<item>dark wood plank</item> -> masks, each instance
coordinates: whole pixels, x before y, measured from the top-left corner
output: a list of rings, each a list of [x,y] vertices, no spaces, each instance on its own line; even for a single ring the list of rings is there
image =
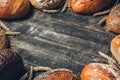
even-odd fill
[[[109,47],[111,39],[116,35],[112,33],[107,31],[105,28],[98,25],[97,24],[100,18],[102,17],[94,17],[91,15],[81,15],[71,12],[53,14],[49,14],[38,11],[35,11],[33,15],[30,18],[16,21],[7,22],[10,28],[20,32],[23,34],[22,35],[16,38],[12,38],[11,42],[15,44],[16,46],[15,48],[18,52],[24,59],[24,61],[32,65],[36,65],[47,66],[53,68],[67,68],[72,70],[77,73],[81,73],[80,72],[84,65],[93,62],[99,62],[106,63],[106,60],[101,57],[98,55],[98,51],[101,51],[106,53],[110,55]]]

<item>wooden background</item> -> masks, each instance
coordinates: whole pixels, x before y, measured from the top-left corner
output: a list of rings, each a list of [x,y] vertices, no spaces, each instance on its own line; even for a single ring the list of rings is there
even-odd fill
[[[27,63],[34,66],[40,65],[41,66],[47,66],[53,68],[67,68],[73,70],[74,73],[79,74],[81,70],[84,66],[85,65],[92,62],[99,62],[106,63],[106,60],[100,56],[99,57],[98,51],[100,51],[109,54],[107,55],[111,55],[109,48],[110,43],[115,34],[110,32],[106,30],[105,25],[104,27],[97,25],[98,21],[103,17],[95,17],[91,15],[82,15],[74,13],[75,12],[68,11],[64,13],[60,13],[50,14],[39,11],[32,9],[27,16],[22,19],[16,20],[10,20],[4,21],[12,30],[19,31],[23,34],[18,37],[12,38],[11,39],[11,43],[15,43],[15,47],[13,47],[23,58],[25,63]]]

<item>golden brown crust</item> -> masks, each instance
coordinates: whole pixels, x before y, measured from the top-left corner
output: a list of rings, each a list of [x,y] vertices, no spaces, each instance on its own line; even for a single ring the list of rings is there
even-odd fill
[[[53,1],[52,3],[53,0],[30,0],[31,4],[37,9],[41,10],[46,9],[44,10],[49,10],[57,8],[63,1],[64,3],[64,0],[54,0],[54,3]]]
[[[73,76],[74,75],[70,72],[66,71],[57,71],[53,73],[44,79],[45,80],[72,80]]]
[[[116,37],[112,39],[111,43],[110,48],[112,54],[118,62],[120,65],[120,35],[116,36]]]
[[[75,75],[69,70],[67,69],[54,69],[49,71],[48,71],[39,75],[34,78],[34,80],[72,80]]]
[[[91,63],[87,65],[83,68],[81,75],[81,80],[115,80],[115,78],[119,76],[118,71],[117,73],[117,69],[116,71],[112,66],[104,64],[98,63]]]
[[[88,14],[96,12],[102,9],[107,6],[108,6],[111,1],[112,0],[71,0],[70,4],[73,11],[78,12],[76,13]]]
[[[0,28],[0,49],[4,49],[8,47],[8,43],[7,36],[6,36],[4,31]]]
[[[20,18],[27,14],[28,10],[29,12],[30,5],[28,0],[0,0],[0,18],[8,19],[15,18]]]
[[[115,33],[120,34],[120,4],[119,4],[113,8],[110,13],[109,16],[108,16],[106,21],[107,29],[114,32]]]
[[[35,0],[29,0],[32,6],[33,6],[37,9],[41,10],[41,7],[40,7],[38,2]]]

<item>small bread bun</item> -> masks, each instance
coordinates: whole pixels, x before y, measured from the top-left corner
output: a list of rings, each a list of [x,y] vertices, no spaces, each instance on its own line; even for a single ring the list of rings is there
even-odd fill
[[[113,68],[113,66],[105,64],[99,63],[90,63],[84,67],[80,76],[81,76],[81,80],[115,80],[115,78],[120,78],[119,76],[120,76],[118,72],[117,73],[117,69]]]
[[[87,14],[94,13],[104,8],[109,5],[112,0],[71,0],[70,4],[73,11],[77,12],[78,13]]]
[[[30,0],[31,3],[36,9],[41,10],[46,9],[44,10],[49,10],[57,8],[63,1],[64,3],[64,0],[53,0],[55,1],[51,0]]]
[[[113,8],[108,16],[106,21],[107,29],[114,32],[115,33],[120,34],[120,4],[119,4]]]
[[[0,0],[0,18],[7,19],[16,18],[20,18],[26,15],[29,10],[30,6],[30,5],[28,0]]]
[[[116,37],[112,39],[110,46],[110,50],[112,54],[118,62],[120,65],[120,35],[117,35]]]
[[[51,70],[37,76],[34,80],[73,80],[74,75],[70,70],[66,69],[53,69],[55,70]]]
[[[23,64],[23,60],[21,56],[13,50],[11,49],[0,49],[0,80],[18,80],[15,78],[19,78],[18,77],[24,69]]]

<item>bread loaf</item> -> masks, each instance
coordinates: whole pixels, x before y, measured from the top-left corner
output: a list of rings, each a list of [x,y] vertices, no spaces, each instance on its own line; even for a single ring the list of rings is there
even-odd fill
[[[84,67],[80,76],[81,78],[81,80],[115,80],[116,78],[120,78],[120,74],[119,73],[117,70],[118,69],[116,69],[111,65],[104,64],[100,63],[90,63]]]
[[[23,65],[23,61],[21,56],[13,50],[11,49],[0,49],[0,80],[18,80],[16,79],[20,77],[20,75],[24,69]]]
[[[112,0],[71,0],[70,4],[73,11],[77,12],[78,13],[87,14],[94,13],[101,10],[102,9],[109,5]]]
[[[115,6],[111,11],[107,18],[106,23],[107,29],[115,33],[120,34],[120,4],[119,4]]]
[[[0,18],[7,19],[16,18],[20,18],[26,15],[29,10],[30,7],[29,2],[28,0],[0,0]]]

